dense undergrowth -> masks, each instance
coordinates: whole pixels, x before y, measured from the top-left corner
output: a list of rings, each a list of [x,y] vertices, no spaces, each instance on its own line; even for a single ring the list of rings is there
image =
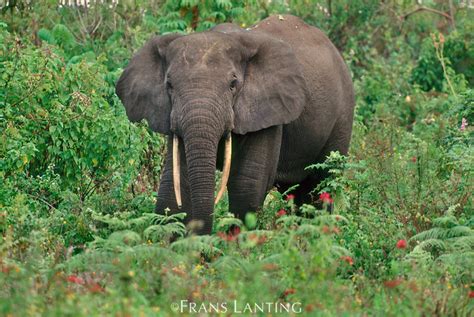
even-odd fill
[[[294,315],[378,315],[405,316],[448,315],[467,316],[474,311],[474,217],[472,200],[474,76],[473,59],[474,10],[455,1],[454,24],[444,16],[424,11],[405,15],[417,7],[409,1],[120,1],[119,5],[98,4],[85,8],[57,7],[54,0],[3,7],[0,25],[0,235],[0,314],[8,316],[88,316],[92,315],[139,316],[179,315],[172,303],[194,303],[204,316],[209,304],[227,302],[228,314],[235,299],[241,312],[247,303],[292,303]],[[334,200],[335,211],[331,214],[306,204],[298,214],[291,196],[272,192],[267,198],[264,209],[248,215],[244,224],[228,213],[225,199],[217,209],[213,236],[186,236],[184,226],[179,221],[184,215],[155,215],[153,211],[166,140],[148,130],[145,123],[131,125],[114,91],[114,84],[133,52],[155,33],[200,31],[229,20],[246,27],[272,13],[293,13],[324,30],[340,49],[352,71],[357,95],[357,106],[351,150],[348,158],[333,152],[326,162],[309,168],[330,168],[332,177],[314,191],[324,201]],[[449,13],[449,6],[429,1],[431,8]]]

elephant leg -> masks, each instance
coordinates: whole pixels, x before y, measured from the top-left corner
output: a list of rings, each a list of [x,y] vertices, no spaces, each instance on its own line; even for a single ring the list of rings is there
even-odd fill
[[[173,173],[172,142],[172,137],[168,137],[168,147],[163,171],[161,176],[157,202],[156,205],[156,212],[164,214],[167,207],[170,211],[170,214],[189,211],[191,210],[190,192],[187,174],[186,161],[184,153],[184,146],[182,141],[179,145],[180,161],[181,166],[180,170],[182,201],[182,205],[181,209],[178,208],[175,195],[173,181]]]
[[[328,174],[324,171],[318,171],[316,174],[312,174],[302,181],[297,184],[291,184],[279,183],[277,186],[278,191],[283,194],[285,192],[291,187],[298,184],[298,188],[294,189],[287,193],[295,196],[294,201],[297,206],[301,206],[304,204],[312,204],[317,203],[317,194],[313,194],[311,193],[316,187]]]
[[[282,126],[275,126],[259,131],[242,135],[237,135],[233,136],[234,142],[230,176],[228,184],[229,200],[229,210],[242,220],[244,219],[246,213],[250,211],[255,211],[262,207],[266,195],[268,191],[273,185],[276,173],[281,144],[282,130]]]
[[[337,151],[343,155],[347,155],[351,136],[352,126],[352,116],[336,122],[336,123],[327,142],[321,150],[319,155],[314,163],[320,163],[324,162],[331,151]],[[325,179],[330,176],[327,170],[315,169],[307,178],[300,182],[298,187],[290,193],[295,195],[295,202],[299,207],[303,204],[312,204],[320,209],[324,206],[319,200],[319,196],[316,192],[312,194],[312,191]],[[279,184],[278,189],[282,193],[289,189],[293,184]],[[333,206],[331,203],[328,207],[328,211],[332,213]]]

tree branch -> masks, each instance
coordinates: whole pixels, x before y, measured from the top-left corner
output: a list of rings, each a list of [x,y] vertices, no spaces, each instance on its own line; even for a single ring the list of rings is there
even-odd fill
[[[435,14],[440,15],[449,20],[452,26],[455,27],[454,21],[454,17],[449,14],[448,14],[445,12],[434,9],[427,7],[421,6],[401,16],[400,19],[404,21],[410,16],[418,12],[425,11]]]

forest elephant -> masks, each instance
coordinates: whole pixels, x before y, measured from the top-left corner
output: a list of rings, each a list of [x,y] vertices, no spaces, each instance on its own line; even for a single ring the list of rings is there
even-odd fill
[[[116,93],[124,104],[128,118],[134,122],[146,119],[151,130],[168,136],[168,149],[158,191],[156,212],[163,212],[168,208],[173,213],[183,211],[187,213],[186,223],[196,220],[199,225],[192,230],[198,234],[210,234],[212,229],[214,205],[227,187],[230,211],[242,219],[247,212],[261,209],[267,192],[275,186],[282,192],[296,184],[300,185],[292,192],[298,205],[311,202],[310,193],[326,174],[305,169],[308,165],[324,161],[330,151],[339,151],[342,155],[347,153],[350,142],[355,101],[350,73],[338,50],[320,30],[291,15],[270,16],[246,30],[229,23],[219,25],[210,30],[187,35],[169,34],[152,38],[134,56],[117,82]],[[215,181],[216,169],[223,170],[220,188],[215,199]]]

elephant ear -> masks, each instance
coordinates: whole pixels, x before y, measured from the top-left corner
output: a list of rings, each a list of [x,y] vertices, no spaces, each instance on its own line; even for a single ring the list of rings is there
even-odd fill
[[[147,120],[151,129],[164,134],[168,134],[170,129],[170,119],[171,103],[167,93],[164,81],[165,73],[165,61],[164,52],[167,46],[181,35],[175,34],[155,37],[148,41],[133,57],[116,84],[116,92],[125,107],[128,118],[133,122],[141,121],[143,119]]]
[[[272,126],[286,124],[298,118],[302,112],[309,98],[309,94],[305,80],[301,72],[301,68],[292,49],[289,44],[265,34],[248,31],[244,31],[237,34],[244,49],[244,56],[242,60],[246,61],[246,66],[243,86],[234,105],[234,132],[240,134],[261,130]]]

